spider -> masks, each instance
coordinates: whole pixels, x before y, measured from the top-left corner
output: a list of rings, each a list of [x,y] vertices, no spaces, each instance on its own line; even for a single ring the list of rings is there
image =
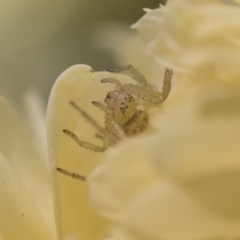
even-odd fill
[[[82,147],[98,152],[104,152],[109,146],[128,139],[128,137],[134,136],[145,130],[148,124],[148,116],[146,112],[138,109],[138,105],[149,104],[155,105],[160,104],[166,100],[169,94],[171,87],[171,80],[173,72],[172,70],[166,68],[162,90],[162,92],[156,91],[152,86],[148,84],[145,78],[131,65],[126,65],[106,70],[113,73],[126,72],[139,83],[137,85],[131,84],[123,84],[115,78],[106,78],[101,80],[102,83],[112,83],[116,85],[115,90],[108,93],[104,101],[106,105],[101,104],[100,102],[94,101],[91,103],[105,112],[105,129],[99,126],[97,122],[84,111],[80,108],[72,101],[69,103],[78,111],[90,122],[94,125],[103,136],[97,135],[99,137],[103,140],[103,144],[101,147],[81,140],[71,131],[64,129],[63,132],[69,136],[78,144]],[[58,171],[77,179],[86,180],[86,177],[72,173],[70,173],[63,169],[57,168]]]

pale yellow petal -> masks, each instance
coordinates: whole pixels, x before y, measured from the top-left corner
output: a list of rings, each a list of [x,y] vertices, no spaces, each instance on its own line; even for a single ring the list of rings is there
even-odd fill
[[[38,142],[38,147],[39,151],[42,151],[42,154],[46,164],[49,169],[49,163],[47,153],[47,148],[46,127],[46,108],[42,98],[41,97],[38,91],[34,89],[31,89],[25,93],[23,97],[24,103],[24,111],[27,117],[27,122],[32,133]]]
[[[152,144],[151,138],[142,140],[142,138],[137,141],[136,139],[128,140],[128,142],[106,152],[106,161],[96,168],[89,177],[91,199],[94,206],[99,213],[105,217],[113,221],[118,221],[122,216],[122,211],[130,199],[141,190],[160,178],[159,174],[149,163],[149,156],[150,152],[148,151],[149,143]]]
[[[138,30],[143,47],[159,61],[177,70],[188,72],[194,71],[203,76],[206,74],[215,76],[224,81],[238,81],[239,69],[238,64],[240,60],[239,47],[239,43],[240,33],[238,25],[240,18],[240,8],[238,4],[233,5],[224,3],[224,1],[204,1],[206,0],[194,1],[185,0],[183,1],[171,1],[166,6],[147,12],[145,16],[138,21],[133,27]]]
[[[240,236],[240,219],[234,219],[222,218],[213,214],[201,205],[197,198],[194,197],[182,186],[173,182],[163,181],[151,186],[136,197],[125,210],[126,215],[121,224],[122,231],[127,235],[129,239],[153,240],[157,239],[176,240],[210,239],[234,239]],[[122,239],[117,237],[116,237],[113,239]],[[122,236],[124,234],[119,231]]]
[[[0,236],[5,240],[23,240],[30,239],[41,240],[45,239],[47,240],[56,239],[49,228],[38,207],[35,202],[26,190],[22,187],[22,183],[18,180],[15,172],[9,163],[4,156],[0,153],[0,191],[1,195],[0,200]]]
[[[56,235],[53,215],[52,194],[50,175],[48,167],[46,165],[46,159],[43,159],[42,153],[37,144],[37,139],[34,139],[30,131],[27,126],[27,124],[21,117],[19,113],[15,110],[13,106],[4,96],[0,96],[0,109],[2,113],[0,120],[0,130],[1,134],[0,143],[0,150],[5,157],[12,168],[15,172],[16,176],[29,196],[33,198],[40,212],[53,236]]]
[[[218,172],[231,171],[235,169],[240,169],[240,165],[239,161],[240,157],[239,151],[240,133],[239,120],[240,122],[240,92],[237,86],[219,82],[200,84],[197,79],[192,78],[188,80],[188,84],[182,84],[169,100],[164,104],[164,112],[157,112],[152,121],[154,126],[159,128],[159,135],[150,146],[151,155],[150,159],[154,159],[154,163],[158,166],[160,171],[175,177],[193,177],[198,175],[209,174]],[[199,83],[189,84],[192,80]]]
[[[56,212],[59,228],[62,223],[62,232],[64,237],[69,235],[83,239],[98,239],[103,235],[105,223],[97,214],[93,209],[89,200],[89,188],[88,183],[74,180],[61,174],[56,171],[57,166],[65,169],[69,171],[84,175],[88,175],[94,167],[100,163],[104,153],[95,153],[79,146],[68,136],[61,131],[67,129],[72,131],[82,140],[101,146],[102,144],[101,140],[95,137],[97,130],[70,105],[68,101],[73,101],[89,114],[102,126],[104,126],[104,113],[92,104],[92,101],[98,101],[103,102],[108,92],[114,89],[114,84],[100,83],[100,80],[107,77],[111,77],[115,78],[118,75],[105,72],[93,72],[89,66],[83,65],[76,65],[66,70],[58,79],[53,87],[48,105],[47,115],[48,135],[48,143],[51,162],[55,185],[58,190],[55,197],[57,207]],[[129,77],[120,75],[116,78],[121,81],[125,79],[129,80]]]

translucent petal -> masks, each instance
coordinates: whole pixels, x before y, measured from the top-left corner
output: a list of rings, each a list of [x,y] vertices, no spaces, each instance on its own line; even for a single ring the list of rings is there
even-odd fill
[[[114,221],[121,219],[123,209],[130,199],[143,189],[160,178],[159,174],[155,170],[149,163],[149,150],[148,152],[149,143],[152,143],[151,139],[141,139],[137,142],[136,139],[131,140],[115,149],[108,150],[106,154],[106,161],[103,163],[93,171],[89,178],[89,182],[91,191],[91,198],[94,205],[98,212],[105,217]]]
[[[95,166],[101,163],[101,158],[105,155],[102,153],[94,153],[79,146],[68,136],[62,132],[63,128],[73,131],[82,140],[101,146],[101,140],[95,137],[97,130],[70,105],[69,101],[73,101],[96,120],[100,125],[104,126],[104,113],[92,104],[92,101],[103,101],[109,91],[113,90],[115,86],[112,84],[104,84],[99,81],[110,76],[114,78],[118,75],[105,72],[93,72],[89,66],[83,65],[76,65],[66,70],[58,79],[53,87],[48,105],[47,115],[48,135],[48,142],[50,157],[55,184],[57,190],[55,193],[57,219],[59,228],[62,226],[63,236],[71,236],[83,239],[98,239],[103,235],[105,222],[96,213],[92,208],[89,199],[89,189],[87,183],[74,180],[56,172],[56,166],[63,168],[69,171],[84,175],[88,175]],[[132,81],[127,76],[120,75],[116,78],[121,81],[128,80]]]
[[[137,239],[153,239],[181,240],[204,239],[225,239],[230,238],[234,239],[240,236],[240,231],[239,227],[240,221],[238,220],[223,218],[215,216],[209,212],[199,203],[198,199],[194,198],[185,190],[183,186],[167,181],[163,181],[150,187],[136,197],[129,205],[126,209],[126,215],[121,224],[126,235],[132,236]]]
[[[55,239],[50,230],[38,207],[27,191],[22,187],[22,183],[17,179],[16,174],[9,163],[4,156],[0,153],[0,190],[1,194],[0,201],[0,236],[5,240],[13,240],[20,239],[18,240],[34,239],[38,240],[47,239]]]
[[[28,124],[31,131],[33,135],[38,141],[38,147],[39,151],[42,151],[42,154],[45,161],[45,163],[49,168],[49,163],[47,153],[46,122],[46,108],[44,103],[43,100],[37,90],[31,89],[24,94],[24,111],[27,116]]]
[[[240,100],[240,91],[236,86],[224,83],[215,82],[215,83],[206,82],[206,84],[195,84],[195,87],[190,85],[183,85],[177,90],[176,95],[172,97],[173,101],[165,102],[165,114],[158,113],[154,118],[155,126],[159,123],[160,133],[150,146],[151,157],[149,158],[154,160],[154,164],[159,167],[159,171],[163,172],[174,177],[195,177],[199,175],[204,175],[213,174],[217,172],[231,171],[236,169],[240,169],[239,159],[240,157],[238,147],[240,140],[240,129],[239,125],[240,117],[240,110],[239,106]],[[198,81],[192,78],[188,81]],[[180,97],[177,102],[177,96]]]
[[[37,139],[34,139],[29,130],[26,124],[18,113],[4,96],[0,96],[0,109],[2,113],[0,120],[0,130],[1,134],[0,143],[0,150],[14,171],[21,184],[30,197],[32,197],[35,202],[47,225],[53,236],[56,234],[55,229],[55,225],[53,215],[52,195],[51,182],[48,166],[46,166],[46,159],[44,159],[40,148],[38,148],[38,143]]]

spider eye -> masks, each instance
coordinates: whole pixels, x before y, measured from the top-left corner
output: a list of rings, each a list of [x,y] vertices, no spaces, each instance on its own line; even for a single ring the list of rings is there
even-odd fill
[[[121,105],[120,110],[122,113],[123,115],[125,111],[125,108],[122,106]]]

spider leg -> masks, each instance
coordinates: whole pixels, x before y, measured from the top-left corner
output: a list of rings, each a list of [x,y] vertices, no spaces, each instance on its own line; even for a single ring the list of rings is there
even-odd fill
[[[170,92],[171,88],[171,81],[173,73],[173,70],[168,69],[167,67],[165,70],[164,80],[162,88],[162,101],[165,101],[167,98]]]
[[[138,83],[144,85],[142,86],[147,86],[147,82],[145,78],[142,74],[140,74],[138,70],[130,64],[128,65],[124,65],[119,67],[111,68],[110,68],[106,70],[113,73],[117,73],[122,72],[126,74],[127,75],[128,75],[138,82]]]
[[[146,112],[139,110],[137,110],[133,116],[123,128],[127,135],[128,136],[134,136],[144,131],[146,128],[148,124],[148,114]]]
[[[99,102],[95,101],[91,102],[96,106],[98,107],[106,113],[106,117],[105,122],[106,128],[108,131],[106,132],[109,132],[119,140],[127,140],[127,136],[125,132],[121,126],[115,121],[114,121],[112,113],[108,108]]]
[[[96,128],[99,132],[100,133],[106,138],[110,140],[111,142],[116,143],[118,140],[115,136],[110,133],[100,126],[88,113],[84,111],[77,105],[72,101],[70,101],[70,103],[80,114]],[[107,110],[107,108],[100,103],[98,103],[100,108],[103,110]],[[96,102],[93,102],[94,106],[95,105],[94,103]],[[101,108],[100,106],[101,104]]]
[[[63,132],[67,135],[71,137],[77,144],[84,148],[92,150],[96,152],[104,152],[108,147],[110,143],[108,142],[110,141],[104,141],[103,146],[101,147],[98,146],[84,141],[82,141],[72,132],[68,130],[64,129]]]
[[[73,173],[67,171],[61,168],[56,168],[56,170],[63,174],[78,180],[85,181],[86,181],[86,176],[80,175]]]
[[[94,136],[99,139],[103,140],[104,139],[100,134],[96,133]]]
[[[114,78],[105,78],[100,80],[102,81],[100,82],[105,83],[112,83],[120,86],[121,84],[121,82]]]
[[[127,136],[125,132],[121,126],[115,121],[114,120],[112,116],[112,115],[107,114],[106,119],[106,127],[108,130],[110,132],[120,140],[127,140],[128,137]]]
[[[111,111],[105,106],[101,103],[96,101],[92,101],[92,104],[97,107],[99,108],[107,114],[111,114]]]
[[[166,67],[164,78],[162,89],[162,93],[161,93],[157,91],[152,88],[144,86],[139,86],[131,84],[123,84],[120,90],[126,91],[128,93],[133,95],[139,100],[143,101],[143,103],[140,102],[140,104],[159,104],[166,100],[170,92],[171,88],[171,81],[173,73],[173,71],[167,68]]]

